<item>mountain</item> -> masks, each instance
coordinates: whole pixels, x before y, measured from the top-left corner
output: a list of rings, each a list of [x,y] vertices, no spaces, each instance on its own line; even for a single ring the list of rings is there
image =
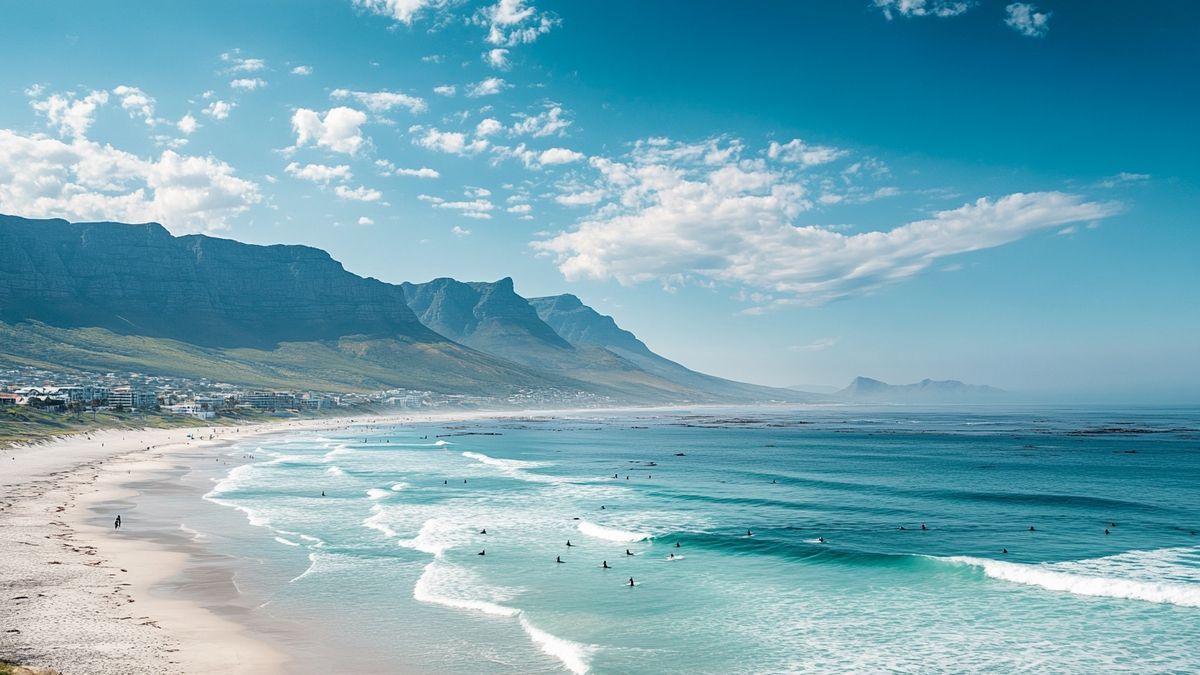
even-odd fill
[[[530,389],[572,397],[582,391],[616,402],[645,404],[785,400],[803,400],[802,394],[724,380],[697,373],[655,354],[641,341],[571,295],[540,299],[535,305],[515,292],[511,278],[489,283],[439,279],[423,284],[390,284],[350,273],[326,252],[306,246],[258,246],[202,235],[173,236],[159,224],[75,223],[0,215],[0,362],[58,370],[131,371],[224,381],[248,386],[356,391],[398,387],[456,393],[501,396]]]
[[[833,394],[834,398],[863,402],[914,403],[972,403],[993,401],[1004,396],[1007,392],[990,386],[966,384],[956,380],[945,380],[939,381],[925,379],[917,383],[904,385],[891,385],[875,379],[860,376],[856,378],[846,387]]]
[[[401,287],[353,275],[322,250],[301,246],[259,246],[200,235],[173,236],[158,224],[81,223],[0,216],[0,356],[13,363],[44,364],[54,369],[123,369],[217,379],[256,386],[309,386],[343,390],[400,387],[469,393],[496,393],[531,387],[578,387],[560,376],[535,370],[464,347],[424,326],[408,306]]]
[[[464,282],[447,278],[441,278],[422,284],[402,283],[410,308],[426,326],[466,346],[532,368],[544,369],[590,385],[599,393],[634,402],[674,401],[713,402],[729,399],[732,393],[737,400],[779,400],[781,393],[757,387],[749,399],[744,392],[714,392],[711,387],[696,387],[692,377],[683,379],[644,366],[639,359],[661,359],[630,333],[617,328],[610,318],[606,317],[621,344],[636,346],[638,357],[622,354],[597,341],[580,340],[576,333],[563,331],[543,320],[533,303],[515,292],[512,278],[505,278],[495,282]]]
[[[805,401],[813,398],[804,393],[738,382],[699,373],[655,353],[631,332],[619,327],[611,316],[601,314],[570,293],[554,296],[533,298],[528,301],[537,311],[538,315],[561,336],[577,348],[600,348],[630,363],[647,373],[715,400],[744,401]]]

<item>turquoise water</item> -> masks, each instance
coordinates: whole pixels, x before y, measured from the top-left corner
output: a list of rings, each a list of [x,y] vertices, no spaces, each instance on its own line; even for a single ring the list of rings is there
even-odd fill
[[[219,476],[208,500],[241,510],[253,528],[215,544],[252,563],[238,573],[239,588],[265,599],[260,611],[304,623],[355,672],[642,672],[969,671],[1200,671],[1200,535],[1200,416],[1193,410],[962,409],[950,412],[903,409],[818,408],[814,409],[635,412],[379,426],[344,433],[279,436],[231,448],[229,456],[256,458]]]

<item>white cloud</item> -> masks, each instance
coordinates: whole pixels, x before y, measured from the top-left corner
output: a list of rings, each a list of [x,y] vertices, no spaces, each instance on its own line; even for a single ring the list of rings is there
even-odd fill
[[[312,74],[313,70],[311,66],[303,65],[294,67],[290,72],[294,75],[303,76],[308,76]]]
[[[285,168],[285,172],[295,177],[317,183],[326,184],[334,180],[347,181],[353,177],[349,165],[341,165],[333,166],[317,164],[307,164],[303,166],[296,162],[291,162]]]
[[[475,133],[477,137],[485,137],[503,131],[504,125],[494,118],[486,118],[477,124]]]
[[[466,95],[470,97],[479,97],[498,94],[506,88],[511,86],[501,78],[495,77],[490,77],[469,86]]]
[[[812,352],[825,350],[837,344],[837,338],[821,338],[808,343],[788,346],[788,350],[795,352]]]
[[[527,204],[516,204],[511,206],[506,209],[507,212],[515,214],[526,214],[531,213],[532,209],[531,205]]]
[[[337,99],[353,98],[366,107],[372,112],[377,113],[387,112],[396,107],[404,107],[414,114],[424,112],[427,108],[426,102],[421,98],[399,93],[384,91],[372,92],[352,91],[345,89],[336,89],[331,93],[331,97]]]
[[[457,90],[456,85],[441,85],[433,88],[434,93],[442,96],[451,97],[455,95]]]
[[[571,163],[583,160],[586,156],[582,153],[565,148],[557,147],[545,150],[539,155],[538,160],[541,165],[554,165]]]
[[[234,107],[236,107],[236,103],[226,102],[227,101],[216,100],[211,103],[205,108],[203,113],[217,120],[223,120],[227,118]]]
[[[426,9],[435,10],[440,9],[446,5],[446,0],[354,0],[355,6],[378,15],[390,18],[406,25],[411,25]]]
[[[358,218],[357,224],[361,226],[374,225],[375,221],[369,217],[363,216]]]
[[[190,135],[200,126],[195,117],[189,113],[186,113],[176,124],[176,126],[180,132],[186,135]]]
[[[1039,12],[1033,4],[1017,2],[1007,5],[1005,23],[1014,30],[1027,37],[1044,37],[1048,32],[1051,13],[1047,12]]]
[[[428,178],[432,179],[440,177],[440,173],[432,168],[425,167],[415,169],[409,168],[399,168],[394,171],[395,175],[409,176],[421,178]]]
[[[121,107],[129,113],[131,117],[141,117],[147,125],[155,125],[155,99],[147,94],[139,88],[126,85],[121,85],[113,88],[112,93],[120,99]]]
[[[539,11],[533,6],[526,4],[525,0],[499,0],[496,4],[485,7],[479,10],[474,18],[475,23],[488,28],[487,41],[492,44],[509,47],[525,43],[531,43],[557,25],[559,21],[548,13]]]
[[[45,115],[50,126],[57,128],[60,136],[70,136],[76,138],[84,138],[93,121],[96,110],[108,102],[108,92],[101,90],[92,91],[81,98],[76,98],[76,93],[52,94],[41,100],[42,89],[40,86],[34,86],[24,92],[31,98],[31,105],[36,112]]]
[[[975,4],[975,0],[874,0],[875,6],[881,9],[887,19],[892,20],[894,13],[907,17],[921,17],[925,16],[948,17],[956,16],[965,12]]]
[[[144,159],[128,152],[77,137],[68,143],[41,135],[25,136],[13,131],[0,129],[0,202],[6,210],[30,217],[59,217],[74,220],[111,220],[127,222],[159,221],[175,232],[220,230],[261,199],[256,183],[236,177],[231,166],[214,158],[182,155],[167,149],[157,158]]]
[[[266,64],[264,60],[259,58],[249,58],[241,57],[241,48],[236,48],[220,54],[220,59],[224,62],[231,64],[226,70],[227,73],[249,73],[258,72],[266,69]]]
[[[230,81],[230,88],[239,89],[247,91],[253,91],[266,86],[267,82],[260,78],[240,78]]]
[[[588,206],[596,204],[606,196],[606,191],[598,189],[596,190],[588,190],[560,195],[555,198],[558,203],[567,206]]]
[[[814,166],[824,164],[845,156],[847,152],[840,149],[828,146],[810,145],[799,139],[794,139],[785,144],[770,142],[768,149],[768,157],[804,166]]]
[[[564,109],[556,105],[533,116],[518,114],[519,121],[513,124],[511,132],[515,135],[529,135],[535,137],[542,137],[554,135],[563,136],[567,127],[571,125],[572,121],[564,118]]]
[[[484,53],[484,59],[491,67],[502,70],[507,70],[510,66],[509,57],[509,50],[504,48],[495,48]]]
[[[495,205],[489,200],[484,198],[477,198],[469,200],[448,201],[442,198],[423,194],[418,196],[419,200],[429,202],[434,208],[455,210],[460,211],[462,216],[477,219],[491,219],[490,212],[495,209]]]
[[[1088,202],[1081,197],[1058,192],[1018,193],[995,199],[986,198],[890,229],[847,234],[833,228],[797,224],[798,217],[812,208],[800,175],[792,165],[773,165],[761,159],[742,159],[740,142],[715,140],[700,144],[679,144],[661,139],[640,142],[624,161],[593,157],[591,164],[600,175],[595,188],[609,191],[591,215],[584,217],[575,229],[531,244],[538,251],[553,256],[567,279],[615,279],[626,285],[652,280],[667,282],[726,283],[768,291],[779,296],[772,304],[818,304],[839,298],[873,291],[920,273],[941,258],[999,246],[1043,230],[1107,217],[1120,210],[1117,204]]]
[[[459,155],[475,154],[484,150],[488,147],[488,141],[479,138],[469,139],[466,134],[459,132],[444,132],[435,128],[416,125],[409,129],[415,144],[430,150]]]
[[[347,107],[335,107],[325,112],[323,116],[318,112],[303,108],[297,110],[292,116],[292,127],[297,136],[295,149],[311,143],[338,152],[353,155],[357,153],[365,141],[360,127],[367,121],[366,113]]]
[[[471,230],[460,227],[462,226],[452,226],[451,232],[457,237],[464,237],[469,236],[472,234]]]
[[[1143,173],[1122,172],[1104,179],[1097,183],[1098,187],[1111,188],[1124,184],[1142,182],[1150,180],[1152,175]]]
[[[343,185],[337,185],[334,191],[337,196],[342,199],[369,202],[377,201],[382,197],[382,193],[377,190],[372,189],[361,186],[351,189]]]

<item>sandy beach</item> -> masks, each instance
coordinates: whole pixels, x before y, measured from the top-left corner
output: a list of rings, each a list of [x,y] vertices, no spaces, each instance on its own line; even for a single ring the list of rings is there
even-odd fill
[[[189,429],[111,430],[60,438],[50,443],[0,448],[0,546],[7,552],[0,561],[0,660],[56,669],[63,673],[285,673],[286,654],[235,620],[237,605],[222,606],[222,598],[237,595],[229,575],[217,566],[194,564],[201,549],[180,536],[178,523],[157,522],[136,512],[137,486],[188,470],[186,464],[216,455],[221,448],[256,435],[294,431],[344,428],[354,422],[343,418],[281,422],[241,427],[200,427]],[[185,598],[179,588],[199,586],[209,603]],[[113,528],[115,514],[124,511],[122,530]]]

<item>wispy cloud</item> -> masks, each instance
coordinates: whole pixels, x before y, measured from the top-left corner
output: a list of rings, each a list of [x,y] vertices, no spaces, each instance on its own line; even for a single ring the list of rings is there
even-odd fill
[[[1043,37],[1049,32],[1049,20],[1052,13],[1039,11],[1033,4],[1017,2],[1007,5],[1005,9],[1006,13],[1005,24],[1025,37]]]
[[[803,344],[791,345],[787,349],[794,352],[811,352],[822,351],[836,345],[838,341],[837,338],[821,338],[808,343]]]

